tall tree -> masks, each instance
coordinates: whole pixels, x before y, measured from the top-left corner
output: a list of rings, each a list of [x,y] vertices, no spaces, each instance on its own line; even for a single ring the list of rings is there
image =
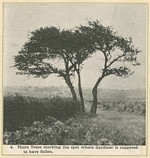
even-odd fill
[[[84,61],[92,54],[94,50],[93,46],[89,44],[89,39],[88,39],[86,34],[82,33],[83,32],[79,29],[76,29],[76,30],[69,31],[71,30],[64,31],[62,32],[63,36],[65,36],[69,38],[69,40],[66,40],[67,44],[65,44],[65,49],[67,52],[71,52],[67,55],[69,55],[69,58],[70,62],[74,68],[75,73],[76,72],[78,79],[78,87],[79,93],[81,104],[81,111],[84,112],[85,112],[84,98],[83,93],[81,79],[81,71],[83,64]]]
[[[70,89],[72,96],[74,100],[77,100],[77,98],[75,90],[70,77],[74,75],[74,66],[70,61],[69,57],[70,57],[68,50],[64,49],[66,43],[69,39],[69,37],[66,42],[66,38],[67,37],[63,35],[60,30],[55,27],[44,27],[46,28],[41,28],[36,30],[32,32],[28,42],[25,43],[22,49],[19,53],[19,54],[14,57],[15,63],[15,67],[19,70],[18,74],[25,75],[31,75],[35,77],[39,77],[46,78],[51,74],[55,74],[59,77],[63,77],[66,83]],[[59,63],[63,62],[63,67],[58,66],[56,67],[54,63],[54,61],[61,62]],[[77,63],[72,63],[75,64]]]
[[[103,54],[104,58],[104,62],[103,66],[102,71],[95,84],[92,90],[93,99],[93,103],[91,109],[91,113],[95,114],[97,110],[97,93],[98,87],[101,82],[104,78],[108,76],[113,75],[126,78],[133,74],[133,70],[132,72],[129,67],[129,63],[135,66],[140,64],[137,60],[137,55],[140,51],[136,48],[133,45],[132,39],[130,38],[125,38],[120,36],[115,32],[113,31],[111,27],[105,27],[101,25],[99,21],[95,21],[93,22],[89,22],[89,26],[81,26],[80,29],[88,36],[90,40],[90,44],[94,46],[96,51],[100,51]]]
[[[17,56],[14,57],[15,63],[15,67],[19,70],[18,74],[27,75],[32,75],[35,77],[39,77],[46,78],[50,75],[52,74],[56,74],[60,77],[63,77],[66,83],[70,89],[72,96],[75,100],[77,100],[77,96],[74,87],[72,83],[71,78],[76,73],[78,77],[78,85],[79,93],[81,104],[81,112],[85,112],[84,98],[83,95],[81,83],[81,69],[84,61],[89,57],[93,50],[92,45],[89,45],[88,39],[79,29],[73,30],[63,30],[61,31],[55,27],[48,27],[44,28],[41,28],[36,30],[32,32],[28,42],[25,43],[22,49]],[[63,62],[63,67],[58,66],[56,67],[53,61],[55,60],[59,62]]]

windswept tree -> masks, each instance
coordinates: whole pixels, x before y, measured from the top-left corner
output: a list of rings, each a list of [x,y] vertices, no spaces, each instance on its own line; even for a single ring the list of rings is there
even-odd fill
[[[137,61],[137,55],[140,51],[136,48],[134,46],[131,38],[125,38],[120,36],[115,32],[113,31],[111,27],[105,27],[101,25],[99,21],[95,21],[93,22],[89,22],[89,26],[81,26],[80,29],[82,33],[86,34],[89,39],[90,43],[91,44],[92,44],[95,49],[96,52],[99,51],[103,54],[104,60],[103,67],[101,73],[96,82],[92,90],[93,99],[93,103],[91,109],[91,113],[95,114],[97,110],[97,93],[98,87],[102,80],[106,77],[112,75],[125,78],[128,77],[134,73],[130,69],[130,65],[136,66],[141,64]]]
[[[83,62],[88,58],[90,54],[91,53],[88,53],[93,51],[92,47],[90,46],[88,42],[88,38],[77,29],[75,30],[63,30],[61,31],[55,27],[48,27],[44,28],[41,28],[36,30],[32,32],[28,42],[25,43],[22,49],[17,56],[14,57],[15,63],[15,67],[19,70],[18,74],[25,75],[31,75],[35,77],[39,77],[46,78],[51,74],[55,74],[59,77],[63,77],[66,83],[70,89],[72,96],[74,100],[77,100],[77,96],[74,87],[72,83],[71,77],[75,75],[75,73],[77,74],[78,78],[78,83],[79,93],[81,104],[81,112],[85,112],[84,100],[83,95],[81,83],[81,77],[80,73],[82,66]],[[56,66],[55,62],[59,63],[63,63],[63,65],[59,66],[59,64]]]
[[[64,31],[62,32],[63,36],[69,37],[66,39],[65,50],[67,52],[69,52],[69,58],[68,58],[70,62],[74,68],[73,70],[76,72],[78,80],[78,87],[79,93],[81,104],[81,111],[84,112],[85,112],[84,98],[83,93],[81,81],[81,70],[83,66],[83,62],[88,58],[89,58],[92,53],[93,53],[95,49],[94,48],[92,44],[91,46],[89,39],[87,35],[83,33],[82,32],[80,29],[75,29],[77,30],[69,31],[70,30]]]
[[[60,30],[55,27],[47,27],[45,28],[41,28],[36,30],[32,32],[28,42],[25,43],[21,51],[19,51],[19,54],[14,57],[15,63],[15,67],[20,71],[16,73],[18,74],[25,75],[31,75],[34,77],[39,77],[46,78],[50,75],[55,73],[58,77],[62,77],[65,81],[69,88],[71,93],[74,100],[77,100],[76,92],[72,83],[71,78],[74,74],[74,66],[70,61],[69,57],[69,52],[66,50],[64,48],[69,38],[67,39],[66,35],[62,34]],[[59,64],[56,66],[55,62],[63,64],[60,67]]]

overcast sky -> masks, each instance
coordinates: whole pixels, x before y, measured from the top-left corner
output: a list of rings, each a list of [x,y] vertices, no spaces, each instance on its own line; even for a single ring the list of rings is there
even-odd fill
[[[41,27],[50,26],[56,26],[62,28],[68,29],[73,28],[82,24],[87,24],[88,20],[98,20],[105,26],[111,26],[121,35],[125,37],[132,37],[134,42],[135,46],[142,50],[141,54],[139,56],[139,61],[141,62],[141,66],[136,67],[132,68],[135,72],[130,78],[124,79],[117,77],[108,77],[102,81],[101,88],[122,89],[126,89],[145,88],[146,74],[146,25],[147,8],[146,4],[120,4],[80,3],[5,3],[4,8],[4,19],[3,58],[3,68],[4,72],[3,79],[4,86],[8,85],[11,86],[19,86],[17,85],[26,86],[58,86],[65,85],[63,79],[57,77],[52,75],[45,79],[35,79],[31,77],[29,78],[26,76],[16,75],[16,71],[18,71],[13,68],[9,68],[14,64],[13,56],[18,54],[18,51],[22,48],[23,44],[27,41],[29,33],[34,30]],[[83,64],[84,66],[82,72],[82,85],[85,87],[92,87],[97,79],[100,73],[100,63],[103,62],[99,52]],[[76,87],[76,77],[74,80],[74,84]]]

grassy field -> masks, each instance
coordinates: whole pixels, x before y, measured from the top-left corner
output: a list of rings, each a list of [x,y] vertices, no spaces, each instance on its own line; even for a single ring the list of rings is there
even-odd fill
[[[93,127],[95,125],[97,129],[96,128],[96,132],[100,139],[106,139],[106,141],[110,142],[116,145],[132,145],[139,144],[144,145],[145,143],[145,117],[141,115],[134,114],[128,113],[121,113],[114,110],[106,111],[101,111],[99,108],[96,115],[97,116],[92,116],[92,117],[88,115],[84,117],[80,116],[77,120],[77,122],[89,122],[89,129]]]
[[[77,104],[72,101],[71,98],[63,98],[59,97],[49,98],[44,98],[28,97],[20,95],[12,96],[4,96],[4,111],[5,109],[4,118],[4,144],[32,144],[51,145],[55,144],[62,145],[73,145],[77,144],[82,145],[145,145],[145,110],[146,106],[144,101],[142,100],[137,101],[133,100],[128,101],[106,100],[100,100],[98,104],[97,114],[93,116],[89,113],[92,102],[88,101],[85,102],[86,108],[86,114],[80,114],[76,113],[76,108]]]

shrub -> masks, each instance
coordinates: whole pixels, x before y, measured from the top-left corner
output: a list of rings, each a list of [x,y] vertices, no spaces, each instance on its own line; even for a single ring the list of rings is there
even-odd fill
[[[131,101],[133,102],[129,101],[125,102],[126,101],[111,101],[107,100],[109,101],[103,101],[99,102],[98,108],[101,108],[103,110],[117,110],[119,112],[124,112],[137,114],[140,115],[138,114],[142,115],[145,115],[146,109],[146,103],[143,101],[144,102],[140,101]]]
[[[98,125],[96,122],[94,123],[88,119],[82,118],[78,119],[74,118],[71,118],[63,122],[62,122],[51,116],[46,116],[44,122],[40,121],[34,121],[32,125],[28,127],[23,127],[19,130],[18,130],[11,132],[4,132],[3,139],[4,144],[16,145],[19,144],[24,145],[22,144],[29,145],[145,145],[145,137],[140,137],[137,135],[132,136],[118,127],[112,127],[104,124]]]
[[[25,145],[37,144],[41,145],[54,144],[60,145],[65,144],[74,144],[80,140],[80,141],[82,140],[78,139],[78,132],[81,127],[81,125],[77,126],[79,125],[74,123],[73,122],[74,119],[69,119],[69,120],[64,122],[64,123],[50,116],[48,116],[44,119],[47,121],[49,117],[50,123],[50,124],[45,124],[44,122],[40,121],[36,121],[29,127],[24,127],[21,129],[16,131],[10,132],[4,132],[3,139],[4,144],[13,144],[11,145],[20,144],[27,144]],[[51,123],[52,121],[53,123],[52,125]]]
[[[76,114],[77,110],[77,106],[79,106],[79,103],[74,101],[72,98],[64,98],[58,97],[50,98],[42,98],[42,99],[30,97],[24,97],[21,95],[17,94],[14,96],[8,96],[4,97],[4,130],[7,131],[13,131],[18,129],[23,126],[28,126],[32,124],[35,120],[42,121],[44,121],[46,115],[47,116],[52,116],[56,118],[57,119],[65,120],[69,118],[69,117],[73,117]]]

